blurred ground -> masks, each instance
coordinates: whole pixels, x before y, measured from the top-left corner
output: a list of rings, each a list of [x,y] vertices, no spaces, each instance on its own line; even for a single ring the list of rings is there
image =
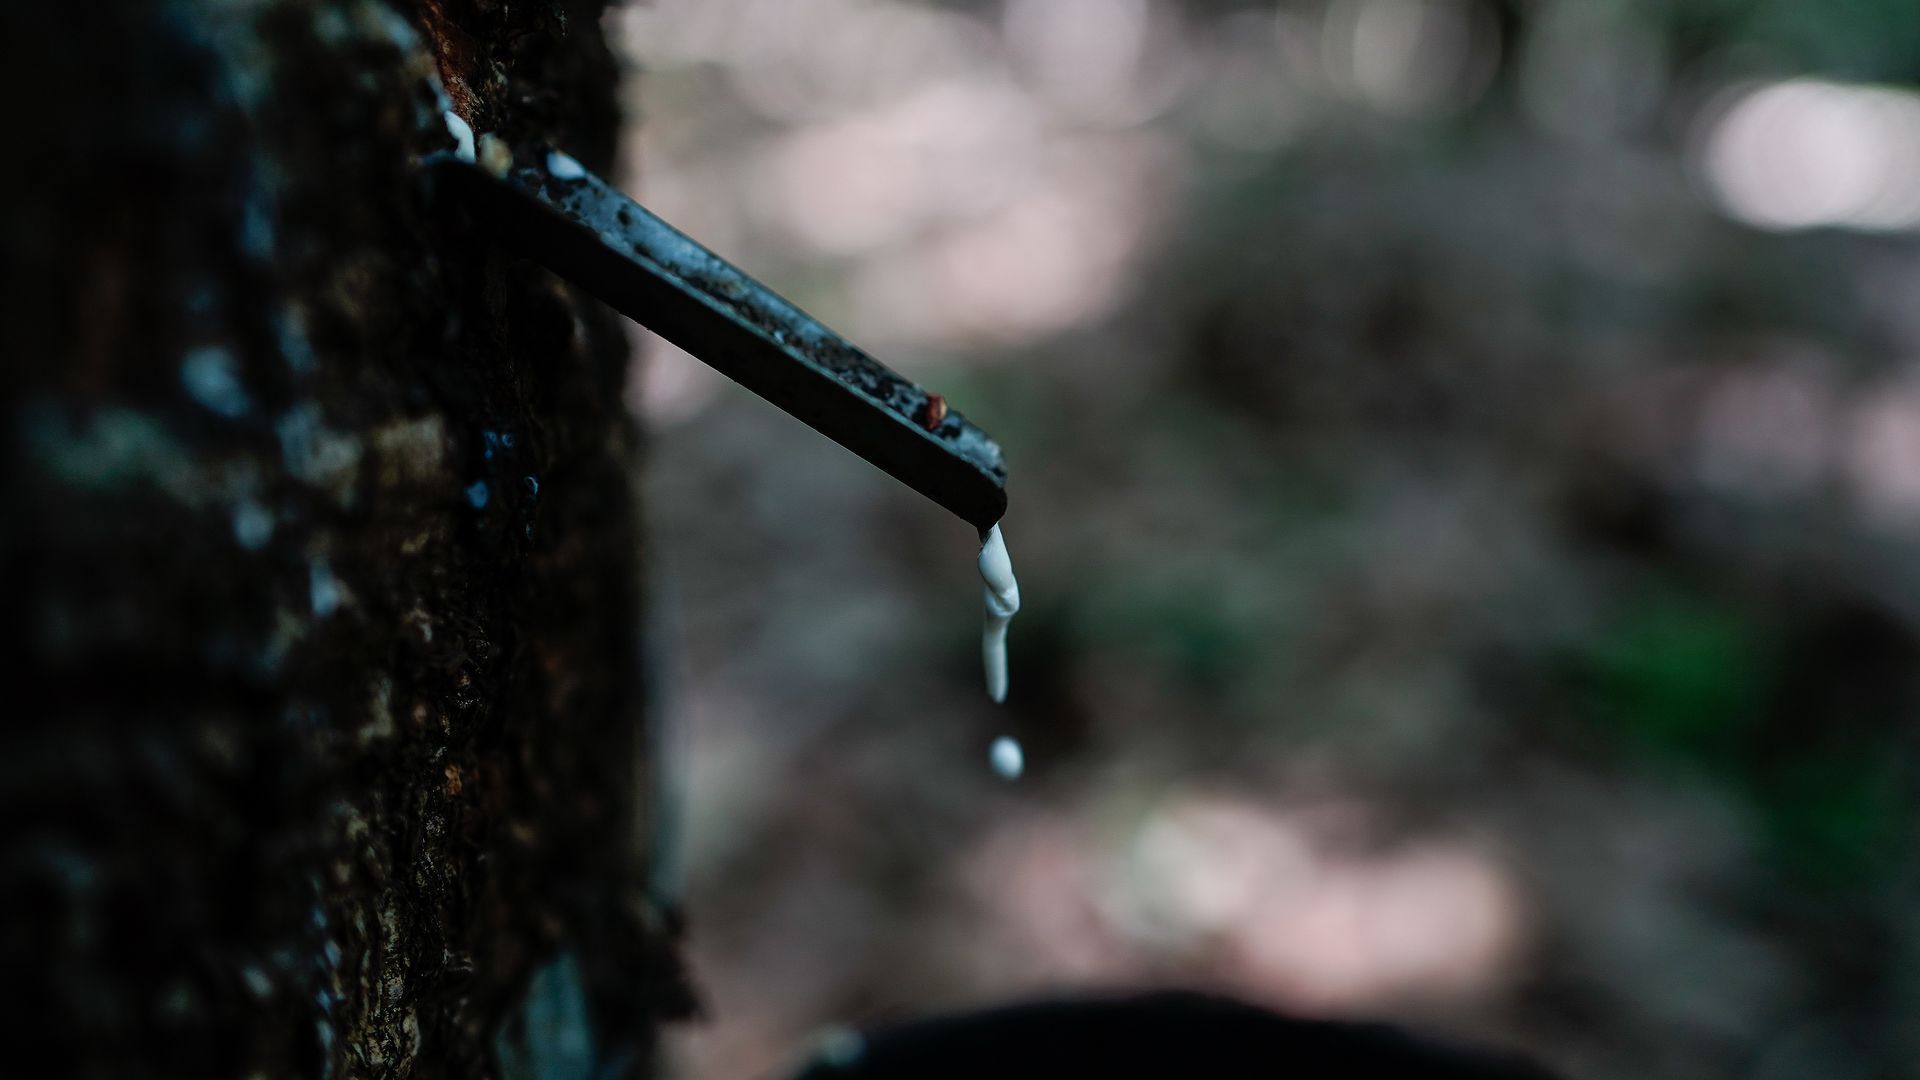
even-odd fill
[[[1011,471],[1008,539],[1023,585],[1009,706],[991,707],[980,686],[974,542],[967,528],[685,357],[655,344],[633,397],[651,422],[665,704],[685,766],[681,848],[666,880],[681,887],[710,1021],[681,1035],[676,1054],[691,1078],[763,1078],[793,1063],[831,1026],[1066,987],[1188,984],[1303,1013],[1397,1018],[1532,1049],[1577,1077],[1920,1076],[1920,935],[1912,831],[1920,582],[1920,107],[1920,24],[1902,1],[1336,0],[1329,4],[1063,0],[928,4],[866,0],[658,0],[611,17],[636,69],[638,186],[651,206],[950,400],[1004,443]],[[1027,744],[1027,776],[1009,785],[987,768],[987,745],[1005,731]]]

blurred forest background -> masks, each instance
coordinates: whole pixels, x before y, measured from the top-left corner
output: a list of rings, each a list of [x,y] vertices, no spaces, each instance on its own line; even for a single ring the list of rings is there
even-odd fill
[[[690,956],[710,1017],[676,1036],[684,1076],[762,1078],[792,1064],[836,1026],[1067,988],[1186,984],[1310,1015],[1387,1017],[1526,1048],[1577,1077],[1920,1077],[1920,908],[1913,835],[1920,631],[1920,18],[1909,0],[1344,0],[1268,3],[1143,0],[658,0],[614,10],[607,29],[633,66],[632,176],[650,206],[939,393],[1003,441],[1011,473],[1007,534],[1027,605],[1013,626],[1012,700],[1000,710],[982,692],[971,531],[684,356],[651,341],[632,398],[650,424],[660,713],[679,764],[679,842],[660,875],[690,916]],[[987,746],[1003,732],[1026,743],[1027,775],[1009,784],[988,769]]]

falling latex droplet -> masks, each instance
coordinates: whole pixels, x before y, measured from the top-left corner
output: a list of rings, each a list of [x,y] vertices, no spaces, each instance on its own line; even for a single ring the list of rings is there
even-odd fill
[[[990,750],[990,762],[995,773],[1003,779],[1011,781],[1019,778],[1024,770],[1024,752],[1020,742],[1009,736],[1000,736],[994,740]]]
[[[978,559],[978,566],[984,583],[985,623],[982,642],[982,652],[989,696],[996,703],[1005,702],[1009,683],[1006,641],[1008,624],[1020,606],[1019,590],[1000,528],[996,523],[985,535]]]

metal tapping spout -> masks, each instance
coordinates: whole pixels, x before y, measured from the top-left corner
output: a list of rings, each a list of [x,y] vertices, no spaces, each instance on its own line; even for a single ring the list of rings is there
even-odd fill
[[[943,400],[902,377],[782,297],[663,221],[560,151],[545,150],[517,156],[492,171],[452,151],[430,155],[422,164],[433,188],[466,208],[509,248],[545,266],[975,526],[985,536],[1005,513],[1005,473],[1000,447]]]

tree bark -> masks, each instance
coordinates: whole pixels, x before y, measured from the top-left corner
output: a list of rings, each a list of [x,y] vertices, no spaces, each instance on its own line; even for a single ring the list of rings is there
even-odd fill
[[[129,0],[115,4],[9,4],[0,77],[15,116],[0,206],[7,247],[1,330],[8,509],[0,538],[16,706],[0,730],[0,960],[21,1000],[7,1012],[24,1036],[7,1057],[85,1076],[588,1076],[644,1072],[655,1024],[688,1008],[669,923],[645,893],[634,429],[621,404],[627,351],[614,319],[543,271],[443,229],[421,196],[411,162],[453,143],[441,114],[448,98],[474,129],[516,144],[555,143],[600,172],[614,165],[617,68],[600,35],[600,0]]]

